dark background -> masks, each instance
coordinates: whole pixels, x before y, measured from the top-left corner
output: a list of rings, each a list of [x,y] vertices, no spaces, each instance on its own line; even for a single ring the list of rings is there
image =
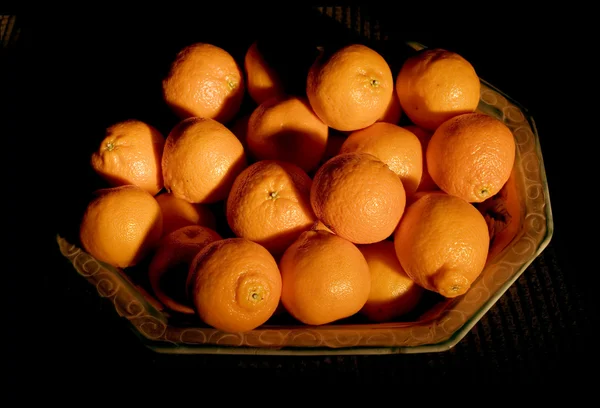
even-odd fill
[[[461,10],[453,9],[426,12],[429,6],[360,6],[361,30],[352,32],[308,8],[246,6],[224,9],[215,6],[186,11],[165,10],[149,15],[94,11],[71,16],[60,11],[17,14],[21,32],[17,45],[2,50],[0,89],[5,188],[3,209],[9,204],[4,242],[9,242],[2,299],[5,322],[3,366],[10,368],[14,382],[40,375],[47,381],[66,379],[55,371],[60,366],[65,376],[76,377],[109,367],[145,372],[174,373],[176,369],[209,373],[213,379],[304,378],[351,381],[391,379],[396,382],[560,382],[565,378],[577,378],[582,368],[596,363],[590,328],[596,323],[597,307],[591,302],[598,266],[589,265],[579,229],[581,212],[572,209],[578,203],[593,211],[585,200],[597,187],[588,183],[582,155],[598,132],[589,133],[587,116],[582,116],[582,98],[577,95],[588,61],[582,37],[559,30],[560,23],[570,18],[564,11],[547,9],[543,19],[538,12],[507,4]],[[381,31],[381,50],[393,52],[402,40],[415,40],[432,47],[443,47],[460,53],[472,63],[480,76],[525,106],[536,121],[548,179],[555,230],[550,245],[459,344],[447,352],[415,355],[306,357],[199,355],[159,355],[145,348],[115,312],[57,251],[56,233],[70,234],[94,182],[87,166],[88,152],[96,146],[92,136],[116,121],[131,115],[151,122],[167,133],[174,119],[160,102],[160,89],[156,85],[173,53],[190,42],[205,41],[224,46],[239,59],[256,35],[280,39],[281,52],[293,56],[306,43],[332,44],[357,39],[354,35],[366,35],[364,21]],[[356,28],[357,6],[350,12]]]

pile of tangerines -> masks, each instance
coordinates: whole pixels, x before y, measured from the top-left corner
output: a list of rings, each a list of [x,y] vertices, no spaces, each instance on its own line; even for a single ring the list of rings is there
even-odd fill
[[[155,297],[172,311],[196,315],[209,326],[228,332],[244,332],[264,325],[280,308],[307,326],[327,324],[361,313],[373,322],[390,321],[413,310],[427,290],[448,298],[463,295],[485,267],[490,244],[490,233],[485,218],[474,206],[496,195],[509,179],[516,155],[513,133],[499,120],[477,111],[481,83],[472,65],[456,52],[440,49],[425,49],[407,58],[398,72],[393,72],[383,56],[366,45],[354,44],[328,52],[323,50],[307,72],[305,96],[288,94],[278,72],[269,65],[256,42],[248,49],[242,65],[226,50],[207,43],[190,44],[175,55],[162,85],[164,101],[181,120],[164,136],[151,124],[132,119],[109,126],[91,157],[91,166],[107,183],[89,203],[80,223],[81,246],[96,259],[125,270],[149,259],[147,272]],[[163,279],[183,264],[187,274],[180,282],[185,299],[176,299],[164,289]],[[222,236],[215,228],[217,220],[209,205],[222,202],[231,236]],[[250,115],[238,115],[246,92],[257,105]],[[411,125],[399,126],[402,114],[410,120]]]

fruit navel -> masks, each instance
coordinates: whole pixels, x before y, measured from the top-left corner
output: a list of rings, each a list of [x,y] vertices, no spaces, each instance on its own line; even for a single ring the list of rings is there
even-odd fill
[[[469,289],[470,285],[469,281],[460,271],[452,269],[441,269],[433,278],[433,285],[439,293],[448,298],[456,297],[462,295]]]
[[[237,286],[236,296],[238,305],[245,309],[251,310],[258,306],[268,295],[268,291],[265,286],[265,282],[257,276],[252,274],[247,274],[239,278]]]

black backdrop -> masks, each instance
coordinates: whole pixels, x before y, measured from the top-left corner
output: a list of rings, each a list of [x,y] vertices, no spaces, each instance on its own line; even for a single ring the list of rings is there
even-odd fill
[[[518,8],[472,9],[463,13],[424,14],[422,8],[362,6],[360,17],[355,6],[350,12],[352,28],[361,18],[361,30],[352,33],[310,9],[287,6],[260,7],[248,5],[234,8],[201,8],[187,12],[166,10],[146,16],[115,11],[66,14],[62,12],[19,14],[20,33],[19,46],[2,52],[2,112],[4,151],[5,200],[9,210],[5,233],[8,284],[2,297],[7,325],[3,336],[8,345],[2,360],[8,362],[14,381],[29,380],[39,374],[47,381],[63,379],[56,366],[69,377],[113,367],[173,373],[175,368],[209,372],[213,378],[305,378],[360,380],[396,379],[404,383],[441,381],[542,382],[575,377],[582,367],[598,359],[591,350],[591,328],[596,320],[585,253],[574,251],[580,235],[570,206],[574,182],[565,171],[580,145],[564,142],[578,135],[571,110],[578,109],[569,96],[580,72],[569,63],[569,58],[582,44],[557,29],[554,18],[539,19],[535,13]],[[174,51],[193,41],[207,41],[225,46],[239,59],[253,38],[259,35],[280,38],[280,47],[293,56],[293,47],[306,41],[321,42],[353,41],[353,35],[366,35],[365,19],[389,41],[380,47],[396,47],[399,40],[413,40],[458,51],[473,63],[479,75],[524,105],[536,120],[549,183],[556,232],[546,250],[459,344],[447,352],[417,355],[316,357],[161,355],[144,348],[107,301],[74,272],[55,246],[56,232],[69,234],[91,187],[86,154],[95,145],[88,136],[127,116],[150,119],[166,133],[174,120],[158,101],[160,90],[156,85]]]

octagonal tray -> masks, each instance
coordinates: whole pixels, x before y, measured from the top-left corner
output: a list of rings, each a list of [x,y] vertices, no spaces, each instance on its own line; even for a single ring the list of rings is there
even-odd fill
[[[305,326],[291,320],[274,318],[261,327],[246,333],[225,333],[207,326],[197,319],[175,314],[161,305],[143,283],[126,271],[99,262],[81,249],[61,236],[57,236],[57,242],[62,253],[72,264],[76,272],[97,288],[97,294],[113,304],[116,312],[130,323],[130,327],[144,345],[158,352],[169,353],[280,354],[296,355],[307,354],[380,354],[429,352],[446,350],[456,345],[544,249],[550,241],[554,230],[548,188],[539,139],[534,120],[521,105],[482,79],[479,110],[502,121],[510,128],[516,140],[516,159],[511,177],[501,192],[486,203],[489,208],[503,213],[508,222],[503,229],[493,236],[488,260],[484,270],[466,294],[455,299],[431,298],[426,307],[400,321],[384,323],[367,323],[353,318],[321,326]],[[415,50],[423,48],[419,43],[407,43]]]

